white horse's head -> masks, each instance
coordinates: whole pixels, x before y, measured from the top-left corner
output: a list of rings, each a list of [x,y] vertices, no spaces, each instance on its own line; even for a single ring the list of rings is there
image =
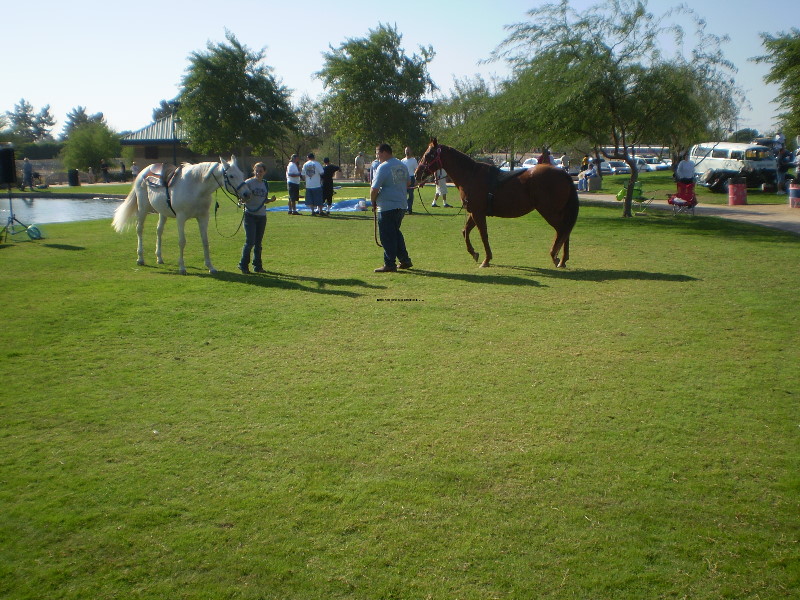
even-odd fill
[[[220,163],[222,167],[226,190],[227,188],[242,198],[248,198],[251,194],[250,190],[245,181],[246,179],[243,173],[239,168],[236,157],[232,155],[230,162],[220,157]]]

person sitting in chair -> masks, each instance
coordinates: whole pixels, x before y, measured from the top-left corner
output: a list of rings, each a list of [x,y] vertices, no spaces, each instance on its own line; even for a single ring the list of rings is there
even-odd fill
[[[596,165],[592,165],[585,170],[579,173],[578,178],[577,190],[581,191],[588,191],[588,182],[590,178],[598,176],[598,169]]]

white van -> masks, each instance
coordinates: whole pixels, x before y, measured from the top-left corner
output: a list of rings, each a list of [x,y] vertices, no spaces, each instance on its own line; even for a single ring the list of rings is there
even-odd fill
[[[769,148],[755,144],[723,142],[705,142],[694,146],[690,149],[689,158],[695,163],[695,178],[699,184],[709,187],[714,191],[727,191],[730,177],[746,177],[748,187],[756,187],[764,183],[776,183],[776,160]]]

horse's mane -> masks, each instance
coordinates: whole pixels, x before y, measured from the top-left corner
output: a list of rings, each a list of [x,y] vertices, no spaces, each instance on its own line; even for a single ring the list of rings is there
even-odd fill
[[[438,145],[444,150],[448,150],[455,159],[460,168],[473,170],[477,166],[481,164],[475,161],[464,153],[452,147],[441,144]]]

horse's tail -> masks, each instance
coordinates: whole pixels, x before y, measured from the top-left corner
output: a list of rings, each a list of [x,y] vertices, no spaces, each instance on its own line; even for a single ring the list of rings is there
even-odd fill
[[[138,212],[138,201],[135,181],[130,192],[123,203],[115,210],[112,222],[112,226],[117,232],[121,232],[127,228],[131,223],[132,219]]]
[[[576,185],[571,181],[572,185],[566,207],[565,230],[568,234],[572,230],[577,221],[579,210],[579,197]]]

